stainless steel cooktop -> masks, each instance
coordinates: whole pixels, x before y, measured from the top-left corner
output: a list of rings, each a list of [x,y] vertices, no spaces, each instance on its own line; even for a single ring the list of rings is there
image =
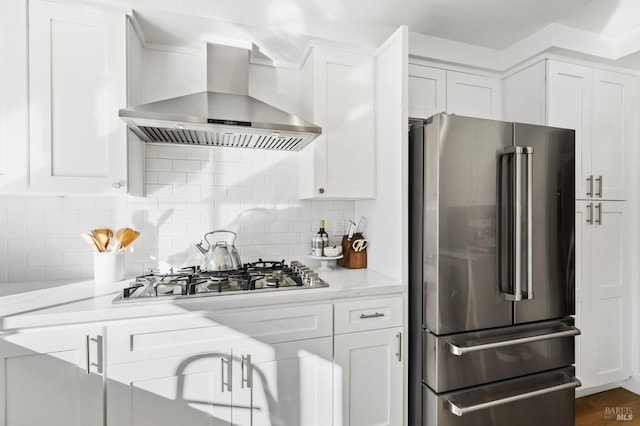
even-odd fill
[[[261,292],[269,292],[286,290],[320,288],[330,286],[320,278],[316,272],[297,261],[292,261],[289,266],[284,261],[265,261],[261,259],[257,262],[244,264],[242,268],[228,271],[202,271],[198,266],[186,267],[174,272],[162,273],[155,271],[139,276],[126,287],[122,291],[112,302],[117,303],[131,301],[144,301],[187,298]]]

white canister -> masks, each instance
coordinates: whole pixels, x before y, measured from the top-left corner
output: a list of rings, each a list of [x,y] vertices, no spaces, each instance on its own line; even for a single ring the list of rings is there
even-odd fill
[[[94,253],[94,281],[98,283],[115,282],[120,281],[124,279],[125,265],[125,254],[124,250],[119,252],[98,252]]]

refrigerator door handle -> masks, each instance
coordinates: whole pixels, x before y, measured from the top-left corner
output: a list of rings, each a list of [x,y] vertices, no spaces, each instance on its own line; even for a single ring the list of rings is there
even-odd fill
[[[533,243],[532,239],[533,235],[532,222],[533,215],[532,190],[533,147],[507,146],[504,150],[499,162],[498,190],[499,204],[498,208],[499,220],[498,230],[502,233],[505,219],[510,226],[510,230],[505,237],[499,235],[499,243],[508,245],[506,249],[501,249],[498,257],[500,278],[502,282],[506,279],[513,282],[513,293],[503,291],[506,300],[519,301],[533,298]],[[509,198],[511,205],[506,208],[511,218],[503,218],[501,200],[503,195],[502,172],[503,174],[502,158],[509,155],[513,156],[513,171],[510,185],[511,193]],[[523,203],[523,189],[522,183],[523,177],[523,156],[525,161],[526,176],[524,176],[526,185]],[[504,254],[511,257],[507,263],[506,269],[502,264]],[[523,291],[523,267],[527,290]],[[523,224],[525,232],[524,241],[527,247],[523,247]],[[503,283],[499,287],[504,290]],[[526,253],[523,257],[523,248]],[[526,206],[523,212],[523,204]]]
[[[469,353],[498,348],[520,344],[552,339],[579,335],[581,332],[577,327],[567,327],[567,329],[562,331],[512,339],[489,343],[469,346],[459,346],[451,342],[447,342],[447,346],[450,353],[454,355],[459,356]]]
[[[447,400],[447,405],[450,412],[458,417],[468,413],[493,407],[512,402],[530,398],[540,395],[562,390],[581,386],[581,382],[576,377],[567,377],[570,381],[558,385],[510,396],[464,407],[458,405],[450,400]]]
[[[526,189],[526,245],[526,271],[527,291],[523,298],[529,300],[534,299],[533,288],[533,205],[533,175],[532,171],[533,167],[533,147],[523,147],[523,151],[526,161],[527,178]]]

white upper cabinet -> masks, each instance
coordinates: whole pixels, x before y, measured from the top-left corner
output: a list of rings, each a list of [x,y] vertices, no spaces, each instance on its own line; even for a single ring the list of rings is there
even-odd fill
[[[303,82],[304,118],[322,127],[322,134],[300,153],[300,181],[299,194],[300,198],[357,199],[375,198],[375,146],[374,123],[374,57],[371,55],[314,45],[303,67]]]
[[[29,4],[30,164],[30,189],[35,192],[127,193],[127,144],[126,127],[118,116],[118,109],[126,106],[127,97],[126,72],[126,15],[121,13],[84,6],[33,0]]]
[[[409,82],[408,105],[408,113],[410,118],[417,118],[426,119],[438,113],[446,111],[446,70],[415,64],[409,64]]]
[[[591,149],[591,169],[589,174],[593,176],[594,186],[593,197],[614,200],[624,200],[629,198],[632,179],[633,137],[634,121],[633,110],[633,79],[631,75],[597,69],[593,69],[593,95]]]
[[[588,199],[625,200],[629,198],[631,180],[633,129],[633,103],[634,84],[632,75],[553,60],[545,60],[537,63],[505,79],[505,119],[572,129],[576,130],[576,199]]]
[[[432,67],[412,62],[409,66],[409,79],[408,110],[410,118],[416,118],[425,119],[437,113],[444,112],[472,117],[496,119],[501,119],[501,81],[497,78]]]
[[[447,112],[459,115],[481,118],[496,119],[501,119],[501,84],[499,79],[485,76],[453,71],[447,71]]]
[[[22,192],[27,189],[28,181],[28,99],[27,46],[27,12],[25,0],[2,0],[0,4],[0,192]]]

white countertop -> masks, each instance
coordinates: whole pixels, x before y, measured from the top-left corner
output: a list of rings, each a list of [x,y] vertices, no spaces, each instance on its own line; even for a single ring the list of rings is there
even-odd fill
[[[345,298],[399,294],[403,293],[405,286],[399,281],[367,269],[350,270],[343,268],[336,268],[329,271],[319,271],[320,277],[330,285],[325,288],[297,289],[267,292],[254,292],[228,293],[220,295],[180,299],[162,300],[154,299],[136,302],[111,303],[131,279],[126,279],[120,282],[101,284],[88,281],[74,283],[56,282],[11,283],[0,285],[0,330],[7,331],[20,328],[95,323],[145,317],[175,315],[213,310],[249,308],[268,305],[298,303],[329,302]]]

